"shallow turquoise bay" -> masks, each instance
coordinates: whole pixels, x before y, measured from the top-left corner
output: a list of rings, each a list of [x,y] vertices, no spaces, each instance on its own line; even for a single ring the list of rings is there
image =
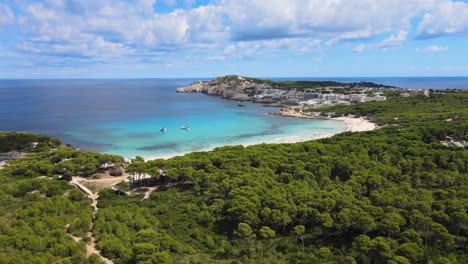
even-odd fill
[[[201,94],[177,94],[174,89],[194,81],[189,79],[173,80],[147,79],[149,80],[35,80],[9,83],[4,86],[0,85],[0,89],[8,96],[7,100],[3,100],[0,105],[0,122],[4,131],[27,131],[55,136],[72,145],[81,148],[132,157],[139,155],[146,157],[167,157],[195,151],[207,150],[226,145],[292,142],[314,137],[342,132],[345,128],[344,122],[331,120],[308,120],[267,115],[279,109],[246,102],[242,103],[247,107],[238,107],[239,102],[225,100],[220,98]],[[188,131],[180,128],[186,124],[192,128]],[[160,127],[168,127],[165,133],[160,131]]]
[[[84,130],[69,131],[67,135],[83,141],[89,141],[91,137],[94,142],[105,145],[113,145],[104,152],[131,157],[138,155],[146,157],[166,157],[189,152],[206,150],[225,145],[254,144],[297,141],[306,138],[322,135],[342,132],[345,128],[344,123],[340,121],[326,120],[307,120],[266,115],[266,111],[275,109],[259,108],[251,103],[245,108],[239,109],[234,106],[228,108],[216,109],[205,113],[189,114],[172,118],[168,117],[155,117],[131,121],[124,121],[101,124],[93,127],[92,131]],[[190,125],[190,130],[185,130],[180,127],[186,124]],[[166,132],[159,131],[162,126],[167,128]]]

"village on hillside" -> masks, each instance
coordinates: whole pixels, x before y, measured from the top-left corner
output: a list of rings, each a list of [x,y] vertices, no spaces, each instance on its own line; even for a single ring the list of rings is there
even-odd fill
[[[292,106],[304,106],[310,108],[319,108],[328,106],[345,105],[356,103],[361,103],[375,101],[384,101],[388,99],[386,98],[399,96],[403,97],[426,96],[430,96],[430,90],[424,89],[406,89],[387,85],[368,82],[343,83],[332,81],[274,81],[270,80],[245,77],[233,75],[217,77],[209,81],[198,81],[184,87],[177,88],[176,92],[187,93],[201,92],[210,95],[220,96],[225,99],[241,101],[251,101],[257,103],[262,103],[269,106],[289,107]]]
[[[258,93],[254,95],[253,102],[275,104],[287,106],[305,106],[309,108],[318,108],[328,106],[345,105],[375,101],[385,101],[390,96],[414,97],[415,96],[429,96],[430,92],[429,90],[421,89],[407,89],[399,88],[377,87],[356,87],[352,88],[340,86],[333,87],[327,87],[318,89],[314,88],[300,90],[294,89],[268,88],[264,88]]]

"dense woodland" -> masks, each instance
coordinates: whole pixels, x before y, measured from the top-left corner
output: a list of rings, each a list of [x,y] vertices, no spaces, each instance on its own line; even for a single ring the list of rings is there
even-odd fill
[[[162,186],[147,199],[142,200],[142,195],[130,196],[108,189],[100,192],[99,209],[94,222],[94,233],[103,255],[118,263],[468,263],[468,153],[466,148],[446,147],[439,142],[450,136],[457,140],[468,140],[468,92],[444,92],[425,97],[405,98],[396,97],[384,102],[374,102],[323,110],[343,114],[365,115],[383,127],[377,130],[357,133],[343,133],[332,138],[293,144],[265,144],[247,147],[237,146],[217,148],[213,151],[194,153],[166,160],[143,161],[137,158],[129,167],[131,173],[147,173],[159,178],[159,169],[167,170],[167,176],[160,179]],[[67,232],[77,236],[83,235],[92,220],[89,202],[82,194],[57,177],[59,173],[91,175],[103,161],[122,162],[118,157],[60,147],[56,151],[45,150],[29,154],[26,158],[10,161],[10,166],[0,171],[0,201],[2,205],[0,216],[0,262],[11,263],[51,263],[51,260],[64,263],[98,263],[97,257],[84,258],[84,242],[75,243]],[[53,176],[48,178],[36,178],[40,175]]]
[[[378,84],[371,82],[357,82],[347,83],[332,81],[312,81],[314,80],[306,81],[276,81],[264,79],[260,79],[248,77],[241,77],[255,83],[265,83],[269,84],[274,87],[282,88],[287,89],[295,89],[301,91],[308,89],[324,88],[331,87],[339,87],[358,88],[362,87],[379,88],[397,88],[395,87],[382,84]],[[240,76],[233,75],[229,76],[225,76],[223,81],[228,82],[239,77]]]
[[[61,144],[60,140],[50,137],[41,135],[37,135],[28,133],[14,133],[0,132],[0,153],[12,151],[42,151],[46,148],[51,148],[59,146]],[[37,142],[39,144],[33,149],[29,144],[33,142]]]
[[[45,136],[41,136],[24,133],[0,133],[0,148],[2,152],[16,150],[28,153],[26,157],[10,160],[7,167],[0,169],[0,263],[92,263],[101,263],[98,256],[85,257],[85,246],[86,240],[78,243],[72,239],[72,235],[78,237],[84,237],[88,230],[92,219],[92,210],[90,202],[82,192],[68,184],[72,175],[90,176],[100,171],[100,165],[109,162],[123,162],[123,158],[118,156],[76,150],[70,147],[62,146],[59,140]],[[39,142],[35,148],[31,147],[30,142]]]

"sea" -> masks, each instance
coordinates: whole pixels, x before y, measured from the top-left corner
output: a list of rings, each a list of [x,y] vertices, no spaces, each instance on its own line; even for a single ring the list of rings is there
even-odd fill
[[[164,158],[196,151],[203,151],[226,145],[245,145],[299,141],[304,139],[339,133],[345,130],[345,122],[332,120],[307,120],[267,115],[279,109],[247,102],[240,103],[202,94],[186,94],[176,93],[175,89],[201,79],[88,79],[70,80],[56,79],[54,80],[0,80],[0,131],[22,131],[43,134],[59,138],[65,143],[81,149],[121,155],[127,158],[139,155],[148,158]],[[440,89],[468,88],[468,77],[444,78],[289,78],[309,80],[331,80],[347,82],[369,81],[402,87],[415,88]],[[190,126],[189,130],[181,129],[185,125]],[[167,128],[166,132],[159,131],[163,127]],[[277,78],[283,80],[288,78]]]

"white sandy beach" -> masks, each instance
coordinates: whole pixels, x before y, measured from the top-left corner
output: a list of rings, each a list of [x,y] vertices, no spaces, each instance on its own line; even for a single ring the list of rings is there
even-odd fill
[[[248,146],[261,144],[265,143],[270,144],[293,143],[303,142],[307,141],[314,140],[331,137],[338,133],[331,133],[329,134],[316,134],[294,135],[283,137],[259,139],[254,141],[246,142],[240,142],[237,144],[227,144],[230,145],[243,145],[244,147]],[[350,116],[345,117],[333,118],[329,118],[332,120],[341,121],[345,123],[345,132],[356,132],[369,131],[378,128],[377,125],[364,118],[358,118]],[[182,156],[189,153],[193,152],[195,151],[189,151],[187,152],[169,153],[164,155],[152,156],[144,156],[145,160],[163,159],[167,159],[178,156]],[[196,152],[206,151],[210,151],[217,147],[220,147],[224,145],[220,145],[200,150],[196,150]],[[311,118],[312,117],[296,116],[299,118]]]
[[[377,125],[362,117],[358,118],[349,116],[345,117],[333,118],[330,119],[335,120],[344,121],[346,126],[346,131],[353,132],[369,131],[378,128],[378,126]]]

